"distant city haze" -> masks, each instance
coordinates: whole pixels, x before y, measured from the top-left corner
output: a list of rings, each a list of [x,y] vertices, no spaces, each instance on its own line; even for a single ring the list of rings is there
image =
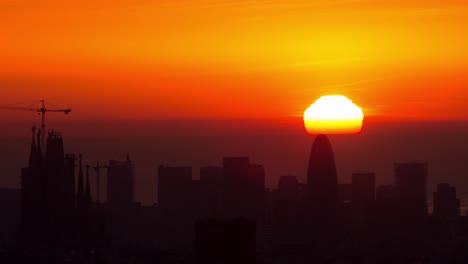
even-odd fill
[[[211,165],[221,165],[223,156],[247,156],[254,162],[265,166],[267,188],[276,187],[279,177],[283,175],[296,175],[301,182],[305,183],[309,153],[314,137],[306,135],[301,118],[290,119],[234,120],[192,120],[118,121],[77,121],[71,120],[51,121],[48,128],[62,132],[66,153],[83,153],[83,163],[93,165],[98,161],[102,164],[107,164],[110,159],[124,160],[128,154],[135,166],[135,186],[136,200],[144,204],[152,204],[156,202],[156,182],[157,168],[160,164],[192,166],[194,178],[198,178],[200,166]],[[435,189],[437,183],[447,182],[457,187],[457,191],[462,198],[468,196],[468,169],[466,165],[468,144],[468,122],[375,122],[371,120],[365,123],[362,134],[329,136],[335,155],[339,183],[350,183],[351,173],[365,171],[376,172],[377,185],[393,182],[393,166],[395,162],[421,161],[428,163],[429,170],[428,183],[428,197]],[[20,188],[20,168],[27,166],[31,137],[31,126],[39,121],[29,119],[25,121],[8,121],[1,134],[0,143],[1,170],[0,187]],[[106,197],[105,189],[101,197]]]

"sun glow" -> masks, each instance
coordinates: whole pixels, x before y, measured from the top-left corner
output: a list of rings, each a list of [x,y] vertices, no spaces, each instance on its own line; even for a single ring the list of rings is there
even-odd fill
[[[364,115],[362,109],[353,103],[351,100],[344,96],[338,95],[331,95],[327,96],[322,96],[311,105],[304,113],[304,124],[308,134],[355,134],[361,132]]]

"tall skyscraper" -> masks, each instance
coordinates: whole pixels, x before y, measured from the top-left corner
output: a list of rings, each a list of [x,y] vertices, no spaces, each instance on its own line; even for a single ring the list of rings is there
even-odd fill
[[[224,196],[224,204],[225,214],[230,217],[246,217],[252,219],[258,219],[264,216],[264,211],[265,179],[264,169],[262,165],[251,164],[248,157],[225,157],[223,160]]]
[[[129,156],[125,161],[121,161],[111,160],[108,167],[107,174],[107,189],[108,202],[111,206],[116,207],[126,207],[131,206],[134,202],[134,168]]]
[[[437,191],[433,193],[433,202],[434,206],[433,215],[439,218],[455,218],[460,216],[460,201],[456,195],[456,188],[446,183],[441,183],[437,185]]]
[[[427,216],[427,203],[426,192],[428,168],[426,163],[397,163],[394,168],[395,170],[395,181],[398,199],[399,199],[403,215],[406,215],[408,219],[419,219]]]
[[[314,213],[324,216],[328,214],[335,214],[338,203],[338,192],[337,175],[334,156],[329,139],[324,135],[318,135],[315,140],[312,146],[309,159],[309,163],[307,177],[307,202]]]
[[[192,181],[192,199],[195,212],[197,218],[211,217],[215,217],[220,216],[222,210],[223,188],[223,180],[222,167],[216,166],[206,166],[200,168],[200,181]]]

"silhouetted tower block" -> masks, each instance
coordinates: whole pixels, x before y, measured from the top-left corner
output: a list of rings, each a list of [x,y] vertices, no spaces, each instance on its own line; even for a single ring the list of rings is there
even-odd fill
[[[161,165],[158,169],[158,201],[160,209],[164,212],[168,212],[180,214],[185,214],[189,213],[191,203],[190,198],[191,198],[192,168],[190,167],[170,167]]]
[[[433,199],[434,207],[433,216],[440,218],[455,218],[460,216],[460,201],[456,195],[456,188],[446,183],[441,183],[437,185],[437,191],[433,193]]]
[[[244,217],[252,219],[258,219],[264,216],[264,201],[265,179],[264,167],[260,165],[250,164],[249,158],[245,157],[224,157],[223,162],[224,192],[224,205],[225,215],[232,217]]]
[[[311,210],[316,213],[322,216],[328,216],[335,215],[338,203],[338,192],[337,175],[334,156],[330,142],[325,135],[318,135],[313,143],[310,154],[307,177],[307,201]]]
[[[252,207],[250,208],[251,212],[248,213],[258,219],[260,218],[263,219],[265,211],[265,175],[264,166],[256,164],[251,164],[249,168],[248,183],[249,188],[248,189],[251,196],[251,203]]]
[[[351,199],[352,203],[352,209],[354,218],[358,220],[362,220],[370,216],[371,212],[371,208],[375,201],[375,179],[376,181],[375,173],[369,172],[365,172],[361,173],[352,173],[352,195]]]
[[[399,199],[401,204],[402,213],[406,215],[408,219],[412,219],[416,220],[427,216],[427,200],[426,196],[427,194],[426,185],[428,171],[426,163],[397,163],[395,166],[395,181]]]
[[[200,180],[204,182],[210,183],[219,187],[222,188],[223,178],[223,168],[218,166],[205,166],[200,168]]]
[[[252,264],[256,263],[256,226],[255,221],[243,219],[207,219],[196,222],[195,244],[196,254],[196,264],[214,264],[218,263],[233,264],[243,263],[248,264]]]
[[[200,167],[200,180],[192,182],[193,191],[192,195],[192,199],[194,203],[195,210],[197,211],[196,215],[199,217],[212,217],[219,216],[222,210],[223,186],[223,182],[222,167],[211,166],[213,167]]]
[[[0,189],[0,215],[1,213],[0,222],[0,232],[1,236],[0,239],[2,242],[14,242],[17,238],[17,233],[19,230],[21,221],[21,189]]]
[[[398,195],[397,193],[397,189],[394,185],[388,184],[390,185],[383,185],[378,187],[376,191],[376,200],[379,201],[393,201],[397,200]]]
[[[376,195],[375,216],[379,222],[388,226],[390,225],[393,226],[401,221],[403,216],[401,214],[399,205],[397,188],[393,185],[385,185],[379,186],[376,190]]]
[[[71,205],[72,208],[76,208],[76,195],[75,176],[76,156],[73,154],[66,154],[65,156],[66,180],[66,189],[68,190],[66,193],[67,199]]]
[[[295,229],[296,219],[298,215],[297,212],[300,198],[300,186],[295,176],[280,176],[277,190],[272,191],[272,216],[274,243],[276,245],[292,243],[292,241],[295,241],[296,235],[293,231]]]
[[[109,205],[113,207],[128,207],[133,205],[134,201],[134,167],[128,155],[125,161],[110,160],[109,163],[107,173],[107,197]]]
[[[231,217],[238,217],[245,216],[247,211],[245,207],[249,202],[249,198],[244,195],[247,183],[248,172],[250,163],[249,157],[225,157],[223,160],[224,194],[224,214]]]

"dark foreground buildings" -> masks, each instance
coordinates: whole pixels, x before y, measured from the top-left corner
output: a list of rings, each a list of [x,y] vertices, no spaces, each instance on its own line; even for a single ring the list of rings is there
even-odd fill
[[[428,166],[424,163],[395,163],[394,168],[394,183],[376,187],[377,174],[370,172],[352,173],[350,183],[338,183],[337,169],[330,140],[324,134],[316,137],[310,152],[306,181],[302,184],[299,177],[289,175],[280,177],[277,189],[270,190],[265,187],[265,171],[262,165],[252,163],[248,157],[224,157],[220,166],[207,166],[200,168],[200,179],[193,179],[191,166],[158,166],[157,171],[158,204],[143,206],[135,202],[134,165],[129,157],[122,161],[111,160],[107,167],[107,201],[92,201],[90,166],[85,165],[81,155],[65,154],[61,134],[49,131],[46,147],[39,144],[40,131],[34,129],[28,166],[21,171],[21,190],[0,190],[0,209],[9,216],[2,218],[2,223],[15,231],[0,228],[0,241],[17,241],[9,243],[0,243],[0,260],[4,263],[31,263],[40,258],[49,263],[305,263],[468,263],[468,217],[460,215],[461,204],[454,187],[446,183],[440,183],[433,195],[432,210],[428,210],[431,204],[427,197]],[[13,223],[19,218],[17,228]]]
[[[121,161],[113,160],[109,161],[109,165],[107,167],[107,201],[110,206],[115,207],[128,207],[134,205],[134,168],[129,156],[128,155],[125,161]]]

